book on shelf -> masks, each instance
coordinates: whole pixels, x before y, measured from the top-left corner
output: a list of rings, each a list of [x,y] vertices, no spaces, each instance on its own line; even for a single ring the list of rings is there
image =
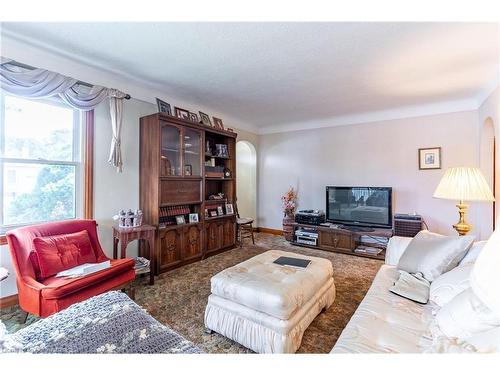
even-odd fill
[[[386,237],[378,236],[362,235],[360,238],[360,242],[366,243],[370,243],[387,244],[389,240],[390,239]]]
[[[192,213],[189,205],[178,205],[174,206],[161,206],[159,209],[159,217],[160,229],[170,225],[177,225],[175,217],[181,215],[188,215]]]
[[[376,247],[367,246],[359,245],[354,251],[355,253],[371,255],[378,255],[382,253],[384,249]]]

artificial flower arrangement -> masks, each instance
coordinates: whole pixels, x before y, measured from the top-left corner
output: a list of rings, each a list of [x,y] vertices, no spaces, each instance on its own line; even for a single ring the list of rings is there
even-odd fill
[[[297,194],[296,190],[292,187],[290,187],[286,193],[281,197],[283,211],[285,216],[294,216],[297,205]]]

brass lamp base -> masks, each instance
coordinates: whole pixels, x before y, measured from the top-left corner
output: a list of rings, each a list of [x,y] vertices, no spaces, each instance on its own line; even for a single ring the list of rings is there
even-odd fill
[[[459,211],[460,218],[458,223],[454,225],[453,226],[460,236],[465,235],[472,229],[472,225],[469,224],[465,222],[465,216],[467,209],[469,206],[462,201],[459,201],[461,202],[455,206],[458,207]]]

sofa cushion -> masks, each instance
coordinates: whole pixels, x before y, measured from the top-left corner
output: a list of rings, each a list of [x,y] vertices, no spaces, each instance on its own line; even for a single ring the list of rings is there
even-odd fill
[[[403,270],[409,273],[422,273],[427,280],[432,281],[442,274],[457,266],[472,245],[474,237],[472,236],[449,237],[423,230],[416,235],[405,250],[400,259],[398,265],[398,269]]]
[[[494,313],[477,297],[471,288],[468,289],[459,294],[441,308],[436,315],[436,321],[441,331],[447,336],[451,338],[456,338],[464,340],[474,335],[500,326],[500,319],[496,317]]]
[[[340,336],[331,353],[414,353],[421,352],[432,343],[429,334],[429,326],[432,319],[432,307],[428,304],[424,305],[416,303],[389,292],[389,288],[394,284],[399,274],[395,266],[383,265],[377,274],[368,292]]]
[[[121,259],[111,260],[111,267],[88,275],[76,278],[71,278],[51,277],[44,280],[46,288],[42,289],[42,296],[46,299],[60,299],[78,291],[89,287],[96,283],[100,283],[111,278],[121,274],[133,268],[135,264],[134,260],[129,258]]]
[[[439,306],[443,306],[463,291],[470,287],[469,279],[473,266],[472,262],[461,266],[459,266],[443,274],[433,281],[430,287],[430,300]]]
[[[34,238],[33,241],[34,250],[38,261],[38,266],[40,273],[39,278],[45,279],[56,274],[61,271],[86,263],[96,263],[96,256],[91,244],[87,229],[76,233]],[[37,267],[36,262],[32,262],[35,270]]]
[[[483,331],[468,338],[467,342],[475,348],[477,352],[486,353],[500,353],[500,326],[495,328]]]
[[[487,241],[476,241],[478,242],[474,242],[462,260],[460,261],[459,266],[475,263],[479,255],[483,249]]]

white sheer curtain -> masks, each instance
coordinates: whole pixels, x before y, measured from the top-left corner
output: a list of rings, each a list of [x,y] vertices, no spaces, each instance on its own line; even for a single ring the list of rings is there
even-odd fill
[[[122,172],[121,137],[123,104],[123,100],[127,95],[119,90],[96,86],[89,87],[81,84],[76,79],[43,69],[28,69],[15,65],[13,60],[1,56],[0,65],[0,87],[6,92],[12,95],[36,99],[46,98],[56,96],[60,97],[66,103],[74,108],[84,111],[88,111],[93,109],[107,97],[110,101],[110,112],[113,135],[110,156],[108,161],[116,168],[118,172]]]
[[[123,165],[121,153],[121,134],[122,122],[123,104],[123,100],[118,97],[114,96],[110,96],[109,100],[111,120],[113,136],[111,144],[111,148],[108,162],[115,166],[118,172],[122,172],[122,165]]]

